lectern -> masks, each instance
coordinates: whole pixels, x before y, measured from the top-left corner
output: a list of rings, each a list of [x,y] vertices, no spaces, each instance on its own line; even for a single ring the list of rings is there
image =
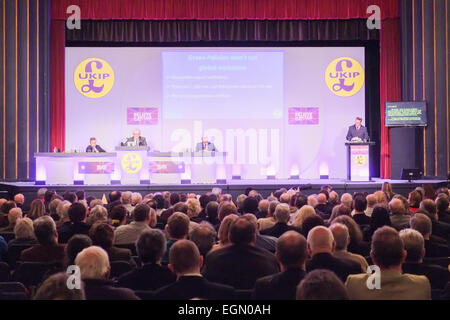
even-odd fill
[[[371,181],[370,168],[370,146],[372,146],[376,143],[372,142],[346,142],[345,144],[347,148],[347,179],[350,181]]]

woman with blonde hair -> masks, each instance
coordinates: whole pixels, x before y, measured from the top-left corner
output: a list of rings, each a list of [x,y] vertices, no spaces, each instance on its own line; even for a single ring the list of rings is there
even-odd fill
[[[187,213],[187,214],[191,221],[198,222],[200,222],[198,218],[198,216],[201,210],[201,206],[199,200],[195,198],[189,198],[186,202],[188,208]]]
[[[379,205],[383,205],[383,206],[387,207],[388,202],[387,197],[384,191],[376,191],[374,194],[374,195],[376,199],[376,203]]]
[[[316,215],[315,209],[312,206],[308,205],[304,205],[303,207],[298,210],[296,215],[292,224],[292,226],[296,227],[300,229],[302,228],[302,225],[306,218],[311,217]]]
[[[219,243],[214,245],[211,250],[212,251],[221,248],[230,244],[230,242],[228,236],[229,230],[232,223],[234,220],[238,219],[238,215],[234,214],[230,214],[225,217],[222,221],[220,225],[218,233]]]
[[[382,190],[385,194],[388,202],[393,199],[394,193],[392,189],[392,185],[388,182],[385,181],[382,186],[381,192]]]
[[[36,199],[32,201],[29,212],[27,213],[27,217],[31,219],[32,220],[34,220],[45,215],[46,213],[45,207],[43,202],[41,200],[37,199]]]

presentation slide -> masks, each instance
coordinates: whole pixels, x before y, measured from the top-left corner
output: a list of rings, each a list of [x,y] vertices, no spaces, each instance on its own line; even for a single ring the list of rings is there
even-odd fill
[[[146,139],[152,151],[177,152],[194,150],[204,134],[215,145],[216,149],[227,154],[227,164],[243,178],[264,178],[268,174],[283,178],[295,175],[310,180],[326,174],[331,178],[346,178],[345,138],[349,126],[353,124],[356,116],[365,117],[365,47],[66,47],[66,78],[65,86],[66,108],[65,141],[66,151],[84,152],[92,136],[102,148],[112,152],[138,128]]]
[[[409,102],[405,101],[403,102],[386,102],[385,119],[385,126],[427,126],[427,116],[426,101]]]

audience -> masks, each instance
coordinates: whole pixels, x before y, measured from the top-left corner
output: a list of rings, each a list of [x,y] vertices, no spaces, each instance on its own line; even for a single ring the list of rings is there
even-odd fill
[[[268,251],[255,246],[256,238],[256,226],[244,217],[240,217],[231,223],[229,231],[229,239],[231,244],[211,252],[206,256],[203,274],[208,280],[233,286],[236,289],[250,289],[254,287],[256,280],[264,276],[273,274],[279,271],[278,263],[274,255]]]
[[[24,204],[25,202],[25,198],[23,194],[19,193],[14,196],[13,201],[15,202],[17,207],[23,209]]]
[[[205,257],[212,248],[215,243],[216,236],[216,232],[212,226],[208,223],[204,223],[199,225],[191,231],[189,235],[189,239],[196,244],[198,248],[201,255]]]
[[[8,242],[8,247],[16,245],[27,246],[31,246],[37,244],[37,241],[35,237],[34,232],[33,221],[28,218],[22,218],[17,220],[14,229],[15,238]]]
[[[296,300],[349,300],[349,296],[345,287],[341,280],[337,277],[335,273],[324,269],[319,269],[309,272],[306,276],[300,283],[297,288],[296,295]]]
[[[290,210],[289,205],[285,204],[286,203],[282,203],[277,206],[275,210],[274,217],[276,221],[275,225],[269,228],[267,228],[259,232],[263,235],[267,235],[272,236],[277,238],[287,231],[296,231],[300,233],[300,229],[288,225],[290,218]]]
[[[18,219],[22,218],[22,209],[18,207],[10,209],[10,210],[7,217],[9,222],[8,226],[1,228],[0,227],[0,232],[13,232],[14,230],[14,228]]]
[[[389,210],[391,214],[390,218],[392,227],[393,227],[398,230],[404,229],[409,227],[409,223],[410,217],[407,212],[403,202],[399,199],[395,198],[389,202]]]
[[[50,276],[42,283],[33,298],[33,300],[85,300],[85,295],[83,286],[79,289],[75,288],[69,289],[67,284],[69,280],[69,274],[61,272]]]
[[[411,219],[410,224],[412,229],[416,230],[423,236],[425,249],[425,256],[429,258],[438,257],[450,257],[450,250],[449,246],[445,243],[441,243],[432,238],[432,224],[431,220],[427,215],[423,214],[417,212]]]
[[[367,261],[363,256],[349,252],[347,250],[348,245],[350,242],[350,237],[348,229],[346,225],[339,223],[333,223],[329,228],[332,232],[335,243],[335,249],[333,253],[334,257],[352,260],[360,264],[362,273],[366,272],[368,265]]]
[[[166,238],[161,230],[149,229],[141,232],[136,243],[137,253],[142,265],[141,267],[133,270],[120,276],[117,283],[122,287],[129,288],[133,290],[155,290],[174,282],[176,279],[175,275],[167,268],[161,265],[162,258],[166,250]]]
[[[118,226],[114,231],[115,239],[115,244],[126,244],[135,243],[141,233],[146,230],[150,230],[150,226],[156,226],[156,212],[152,209],[146,204],[141,204],[134,207],[133,214],[134,220],[127,224]],[[150,211],[153,210],[153,214],[151,217]]]
[[[360,263],[350,260],[337,258],[333,256],[336,244],[334,240],[332,232],[324,226],[317,226],[310,231],[307,238],[308,251],[308,255],[310,258],[306,263],[306,271],[309,272],[318,269],[326,269],[332,271],[344,282],[349,274],[356,274],[361,272],[361,267]]]
[[[361,194],[359,194],[354,197],[353,204],[354,211],[353,218],[358,225],[362,228],[370,225],[371,219],[371,218],[366,215],[365,212],[367,208],[367,201],[365,196]]]
[[[426,277],[402,273],[402,265],[405,260],[407,254],[404,248],[404,245],[397,231],[391,227],[385,226],[375,231],[373,236],[370,256],[373,262],[380,270],[379,278],[371,282],[369,278],[371,274],[350,275],[347,279],[346,284],[350,299],[355,300],[427,300],[431,299],[431,290],[430,283]],[[370,282],[374,287],[368,286]]]
[[[170,253],[170,258],[169,269],[177,276],[177,281],[174,283],[161,288],[155,292],[155,299],[162,300],[179,300],[200,299],[223,300],[230,300],[234,299],[234,288],[230,286],[225,285],[208,281],[201,275],[200,271],[203,264],[203,259],[197,247],[192,241],[186,240],[178,240],[172,247]]]
[[[51,217],[47,216],[42,216],[33,221],[33,225],[35,237],[39,244],[22,251],[20,257],[20,261],[27,262],[42,262],[51,263],[55,262],[63,264],[65,256],[65,246],[61,244],[58,244],[58,234],[55,223]]]
[[[70,221],[64,223],[58,228],[59,240],[60,243],[66,243],[73,235],[78,234],[88,234],[90,226],[86,222],[87,207],[81,203],[77,202],[71,204],[68,210],[68,213]]]
[[[176,212],[169,217],[165,230],[167,235],[167,249],[164,256],[162,262],[166,265],[169,261],[169,254],[171,247],[176,241],[188,238],[189,228],[189,222],[190,224],[189,217],[185,214],[180,212]]]
[[[281,272],[276,274],[263,277],[256,281],[253,294],[254,300],[294,300],[296,295],[296,290],[297,284],[306,276],[305,265],[307,254],[306,248],[307,246],[306,240],[302,235],[294,231],[288,231],[278,238],[275,256],[281,267]]]
[[[91,246],[92,245],[92,241],[90,237],[86,235],[80,234],[78,234],[71,237],[68,242],[65,249],[66,249],[66,266],[74,265],[75,263],[75,259],[79,252],[80,252],[84,249]]]
[[[139,300],[132,290],[125,288],[115,287],[113,282],[109,280],[110,270],[110,265],[108,255],[102,248],[95,246],[91,246],[84,249],[76,256],[75,263],[80,269],[81,279],[83,280],[85,287],[85,292],[86,300]]]

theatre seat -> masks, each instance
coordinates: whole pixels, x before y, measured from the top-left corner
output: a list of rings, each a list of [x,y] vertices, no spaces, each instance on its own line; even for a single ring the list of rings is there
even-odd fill
[[[29,300],[30,296],[29,297],[29,292],[25,286],[22,283],[18,282],[1,282],[0,285],[0,300]]]
[[[114,261],[110,262],[110,264],[111,269],[110,278],[113,279],[118,277],[132,270],[134,268],[133,267],[129,262],[125,261]]]
[[[129,243],[131,244],[116,244],[114,245],[115,247],[129,249],[131,252],[132,256],[137,256],[137,254],[136,245],[133,243]]]
[[[33,245],[16,245],[18,244],[9,246],[8,251],[6,258],[6,260],[13,270],[17,267],[20,256],[22,251],[31,247]]]
[[[11,270],[10,266],[6,263],[4,262],[0,262],[0,282],[6,282],[10,281],[11,277]]]
[[[15,234],[12,232],[2,232],[1,234],[0,232],[0,236],[2,236],[8,244],[9,241],[14,239],[15,238]]]
[[[63,266],[59,263],[30,262],[23,262],[18,265],[17,269],[13,272],[12,277],[14,281],[20,282],[32,291],[38,286],[49,276],[58,272],[63,271]]]
[[[252,299],[253,291],[252,289],[247,289],[249,290],[240,289],[242,290],[236,290],[235,292],[236,300],[250,300]]]

